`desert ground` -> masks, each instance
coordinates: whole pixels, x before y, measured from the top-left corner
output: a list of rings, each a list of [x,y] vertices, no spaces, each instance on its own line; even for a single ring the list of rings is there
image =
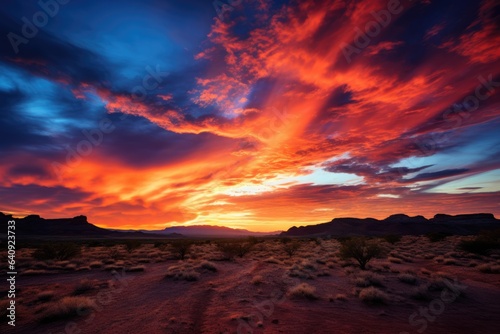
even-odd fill
[[[500,256],[496,253],[480,255],[462,251],[458,246],[461,241],[475,238],[470,236],[450,236],[437,241],[425,236],[405,236],[398,240],[371,239],[383,249],[383,254],[369,262],[365,270],[361,270],[355,260],[341,256],[341,242],[335,239],[306,238],[297,240],[283,239],[202,240],[149,242],[131,241],[113,244],[83,243],[79,251],[69,256],[44,254],[32,247],[20,248],[17,253],[18,271],[16,301],[16,326],[12,327],[3,322],[0,331],[6,333],[295,333],[497,333],[500,316]],[[2,292],[2,318],[6,316],[7,290]]]

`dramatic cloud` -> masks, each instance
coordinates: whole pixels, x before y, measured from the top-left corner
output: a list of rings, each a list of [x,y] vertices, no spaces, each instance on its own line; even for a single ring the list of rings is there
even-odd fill
[[[430,216],[436,213],[490,212],[499,215],[500,172],[498,127],[500,123],[500,32],[497,1],[451,1],[244,1],[220,18],[210,1],[123,1],[117,5],[94,1],[66,3],[43,27],[32,25],[34,13],[44,10],[34,2],[18,2],[0,10],[0,31],[4,37],[0,48],[1,152],[0,211],[18,214],[36,213],[46,217],[86,214],[91,222],[104,226],[157,228],[172,224],[216,224],[253,229],[273,230],[326,221],[338,216],[369,216],[380,218],[398,212]],[[12,40],[13,33],[24,40]]]

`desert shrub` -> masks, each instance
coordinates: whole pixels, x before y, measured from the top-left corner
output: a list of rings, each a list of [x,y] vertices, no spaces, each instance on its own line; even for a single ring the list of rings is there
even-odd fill
[[[274,258],[275,257],[271,257],[266,259],[263,261],[267,263],[278,264],[283,264],[283,262],[278,259]]]
[[[98,268],[102,267],[103,263],[100,261],[93,261],[89,264],[90,268]]]
[[[363,272],[359,274],[355,281],[356,285],[356,286],[360,287],[377,286],[383,286],[383,276],[374,273],[368,272]]]
[[[41,314],[39,320],[42,322],[49,322],[58,320],[62,320],[72,318],[77,316],[81,316],[89,314],[91,310],[95,308],[95,304],[90,298],[86,297],[65,297],[60,300],[56,302],[50,304]]]
[[[288,291],[289,296],[299,298],[304,298],[312,300],[318,299],[318,297],[316,293],[316,289],[312,286],[306,283],[302,283],[292,288]]]
[[[172,278],[175,280],[195,281],[199,280],[201,274],[191,269],[177,270],[179,269],[175,270],[170,270],[168,271],[165,277],[168,278]]]
[[[263,277],[261,275],[257,275],[253,277],[251,281],[252,284],[257,285],[261,284],[263,281]]]
[[[394,257],[388,257],[388,261],[392,263],[401,264],[403,262],[402,259]]]
[[[347,296],[344,294],[337,294],[335,297],[336,300],[343,301],[347,301]]]
[[[154,242],[153,246],[154,248],[158,248],[162,249],[166,247],[168,244],[166,242],[162,241],[158,241]]]
[[[499,274],[500,272],[500,265],[493,264],[489,263],[485,264],[483,264],[478,266],[479,271],[483,273],[495,274]]]
[[[420,272],[425,275],[431,275],[431,271],[425,268],[421,268]]]
[[[417,283],[417,277],[409,273],[403,273],[399,275],[398,276],[398,280],[402,282],[407,284],[416,285]]]
[[[293,240],[289,237],[282,237],[284,238],[280,238],[279,241],[283,244],[285,244],[290,242]]]
[[[320,246],[321,244],[321,239],[319,238],[311,238],[310,241],[313,241],[316,245]]]
[[[459,262],[458,264],[457,260],[450,258],[446,258],[443,260],[443,264],[446,265],[459,265]]]
[[[142,243],[138,240],[128,240],[124,242],[125,249],[126,249],[128,253],[130,253],[136,249],[140,248],[142,245]]]
[[[429,285],[425,284],[414,288],[413,289],[410,293],[410,297],[413,299],[417,300],[421,300],[425,301],[426,300],[430,300],[432,296],[431,295],[429,292]]]
[[[283,244],[283,249],[287,255],[291,258],[300,248],[300,243],[296,240],[292,240]]]
[[[53,299],[55,295],[54,291],[46,290],[47,291],[43,291],[38,294],[36,300],[39,302],[47,302]]]
[[[439,232],[432,232],[427,234],[426,235],[426,236],[430,242],[436,242],[444,240],[447,237],[451,235],[449,233]]]
[[[261,242],[257,237],[253,236],[248,236],[246,240],[249,244],[254,245],[259,244],[257,243]]]
[[[213,263],[209,261],[203,261],[200,266],[203,270],[204,269],[214,272],[217,272],[217,266]]]
[[[225,241],[223,242],[217,242],[217,247],[222,254],[225,260],[233,260],[237,256],[241,258],[245,256],[252,248],[252,244],[248,242],[238,241]]]
[[[122,258],[123,257],[121,251],[114,247],[112,248],[110,248],[108,253],[108,257],[112,259],[113,260],[108,259],[103,263],[108,264],[112,264],[110,263],[105,263],[108,262],[113,261],[112,263],[117,260]]]
[[[359,298],[364,302],[370,304],[383,304],[387,303],[388,299],[389,299],[386,293],[379,289],[374,287],[367,287],[369,288],[362,289],[359,293]]]
[[[37,248],[33,254],[33,258],[37,260],[67,260],[75,257],[81,254],[81,250],[80,245],[73,243],[51,243],[49,244],[45,244],[39,248]]]
[[[93,284],[90,280],[86,279],[82,279],[79,283],[74,289],[72,293],[72,295],[79,295],[84,294],[94,289],[94,285]]]
[[[387,235],[382,238],[389,243],[394,244],[400,241],[402,237],[399,235]]]
[[[486,255],[492,250],[496,249],[500,249],[500,230],[496,230],[488,232],[489,233],[484,232],[478,235],[475,239],[471,240],[464,240],[459,243],[458,248],[461,250],[471,253],[482,255]]]
[[[382,250],[380,246],[373,242],[368,241],[364,238],[353,238],[343,242],[340,249],[340,255],[342,259],[346,260],[352,258],[358,262],[359,266],[364,271],[368,262],[372,259],[378,257],[382,255]]]
[[[137,266],[133,266],[125,269],[126,272],[142,272],[146,269],[145,268],[143,265],[139,265]]]
[[[192,241],[188,240],[176,240],[171,243],[171,246],[174,252],[178,259],[183,260],[184,260],[186,255],[188,254],[193,243]]]

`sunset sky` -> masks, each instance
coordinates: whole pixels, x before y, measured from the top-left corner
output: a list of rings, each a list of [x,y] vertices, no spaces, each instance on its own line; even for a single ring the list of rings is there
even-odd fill
[[[173,225],[214,224],[267,232],[349,216],[383,218],[395,213],[432,217],[436,213],[490,212],[500,217],[500,3],[494,0],[446,1],[442,0],[288,1],[213,1],[160,0],[82,1],[49,1],[45,9],[34,0],[22,1],[6,0],[0,10],[0,128],[0,211],[18,216],[35,213],[47,218],[87,215],[91,223],[104,227],[158,229]]]

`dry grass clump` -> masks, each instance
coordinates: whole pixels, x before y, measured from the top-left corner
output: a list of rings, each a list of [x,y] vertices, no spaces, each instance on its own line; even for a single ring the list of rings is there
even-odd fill
[[[433,275],[433,276],[429,283],[428,284],[428,290],[433,291],[439,291],[443,290],[446,286],[445,282],[445,278],[439,276]]]
[[[416,285],[418,281],[416,276],[410,273],[403,273],[398,275],[398,279],[399,281],[407,284]]]
[[[500,265],[499,265],[495,263],[487,263],[478,266],[479,271],[483,273],[494,274],[499,274],[500,272]]]
[[[435,256],[434,261],[438,263],[443,263],[444,261],[444,256],[440,256],[442,255],[436,257]]]
[[[50,304],[45,308],[42,309],[39,319],[40,322],[49,322],[58,320],[62,320],[72,318],[78,316],[83,316],[89,314],[91,310],[95,308],[95,304],[92,299],[86,297],[82,297],[65,297],[57,301]]]
[[[443,264],[446,265],[459,265],[458,261],[456,259],[450,258],[446,258],[443,260]]]
[[[295,264],[289,269],[289,273],[288,273],[290,277],[297,277],[303,279],[314,279],[313,275],[309,272],[303,264]]]
[[[316,271],[317,269],[317,268],[313,263],[308,260],[303,260],[301,264],[303,270],[307,270]]]
[[[303,298],[311,300],[315,300],[319,298],[316,293],[316,288],[306,283],[302,283],[294,287],[289,290],[288,295],[291,297],[299,298]]]
[[[348,275],[355,273],[357,271],[354,268],[350,267],[346,267],[344,270],[344,272]]]
[[[138,266],[132,266],[125,269],[126,272],[143,272],[145,270],[145,266],[141,265],[136,265]]]
[[[413,289],[410,294],[410,296],[412,299],[419,300],[430,300],[432,297],[430,293],[429,292],[429,286],[428,284],[424,284],[414,288]]]
[[[267,263],[278,264],[283,264],[283,262],[273,257],[270,257],[266,259],[263,261]]]
[[[252,278],[251,283],[254,285],[258,285],[263,283],[263,276],[259,275],[257,275]]]
[[[392,263],[401,264],[403,261],[399,258],[394,257],[390,256],[389,258],[388,256],[388,261]]]
[[[72,293],[72,295],[79,295],[84,294],[94,289],[94,283],[87,279],[83,279],[78,283],[80,284],[76,285]]]
[[[164,278],[170,278],[176,280],[195,281],[199,280],[200,276],[200,273],[195,270],[193,266],[193,264],[188,263],[184,263],[184,264],[172,266],[168,268],[167,273]]]
[[[213,272],[217,272],[218,270],[217,266],[212,262],[208,261],[204,261],[200,264],[200,268],[208,270]]]
[[[36,301],[41,302],[47,302],[53,299],[55,295],[54,291],[46,290],[48,291],[43,291],[38,294],[36,298]]]
[[[297,240],[289,240],[285,238],[281,240],[283,244],[283,249],[285,252],[290,258],[300,249],[301,245],[299,241]]]
[[[347,299],[347,295],[343,294],[337,294],[335,297],[336,300],[343,301],[347,301],[348,297]]]
[[[359,298],[364,302],[368,304],[385,304],[388,302],[389,298],[387,294],[381,290],[377,288],[373,287],[367,287],[369,288],[362,289],[359,293]]]
[[[429,275],[429,276],[431,275],[431,271],[425,268],[421,268],[420,272],[425,275]]]
[[[113,270],[117,271],[122,269],[125,267],[122,265],[106,265],[103,269],[103,270],[108,271],[113,271]]]
[[[360,287],[379,286],[383,286],[383,276],[374,273],[368,272],[360,272],[358,277],[355,279],[356,286]]]

